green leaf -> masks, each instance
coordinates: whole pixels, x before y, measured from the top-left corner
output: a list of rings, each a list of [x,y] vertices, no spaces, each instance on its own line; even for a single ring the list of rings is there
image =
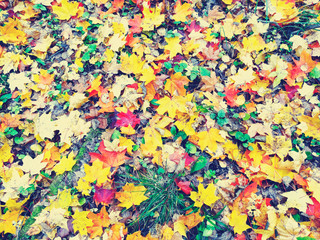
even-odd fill
[[[212,235],[213,231],[212,229],[205,228],[203,232],[203,237],[208,237]]]
[[[164,62],[164,64],[165,68],[170,69],[172,68],[172,64],[168,62]]]
[[[120,139],[119,138],[121,135],[120,131],[116,130],[115,130],[112,135],[111,138],[112,140],[116,139]]]
[[[225,113],[224,110],[221,109],[218,113],[218,117],[220,118],[224,118],[225,117]]]
[[[183,67],[182,69],[179,65],[175,65],[174,67],[174,71],[177,72],[182,72],[183,71]]]
[[[198,171],[204,168],[208,162],[208,159],[204,158],[206,157],[200,156],[197,161],[193,166],[191,170],[191,173]]]
[[[82,60],[86,61],[90,60],[90,52],[88,51],[89,52],[85,52],[82,57]]]
[[[210,116],[210,118],[214,120],[216,118],[216,114],[215,113],[211,113]]]
[[[188,65],[185,63],[180,63],[180,67],[184,69],[187,68]]]
[[[195,154],[197,151],[197,149],[195,145],[190,142],[187,142],[186,145],[186,149],[187,153]]]
[[[171,134],[175,136],[177,133],[177,128],[174,126],[172,126],[170,130]]]
[[[210,71],[203,67],[200,67],[200,75],[203,76],[209,76],[210,78],[211,72]]]
[[[320,78],[320,71],[316,66],[310,73],[310,77],[313,78]]]
[[[86,201],[85,197],[83,197],[79,199],[79,204],[82,205],[86,203]]]
[[[245,120],[245,121],[250,119],[250,114],[246,113],[245,117],[242,119]]]
[[[42,59],[38,58],[35,60],[42,65],[43,65],[44,67],[45,63]]]
[[[14,141],[15,141],[16,144],[20,144],[23,140],[23,137],[15,137]]]
[[[134,145],[132,149],[133,151],[137,151],[139,149],[139,145]]]
[[[297,240],[317,240],[315,238],[309,237],[305,236],[307,237],[297,237]]]

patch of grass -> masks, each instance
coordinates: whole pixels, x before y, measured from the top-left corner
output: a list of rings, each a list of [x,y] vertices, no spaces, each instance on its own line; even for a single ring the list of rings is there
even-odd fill
[[[186,207],[186,200],[181,192],[180,193],[174,179],[180,176],[178,174],[165,172],[163,168],[154,168],[147,168],[142,171],[135,171],[136,176],[131,175],[127,176],[136,185],[143,185],[147,190],[145,194],[148,198],[146,201],[142,202],[140,206],[135,207],[135,209],[138,213],[138,217],[129,224],[129,227],[132,227],[134,231],[139,230],[143,232],[148,232],[150,228],[155,228],[157,224],[162,225],[169,222],[175,214],[184,214],[186,210],[191,207]]]

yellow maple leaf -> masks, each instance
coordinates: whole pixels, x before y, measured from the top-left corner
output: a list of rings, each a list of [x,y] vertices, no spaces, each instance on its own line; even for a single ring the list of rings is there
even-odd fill
[[[73,152],[69,154],[68,157],[64,156],[62,158],[58,164],[53,168],[53,172],[54,171],[59,175],[65,172],[66,171],[71,171],[76,162],[74,159],[75,156]]]
[[[280,218],[276,227],[276,228],[278,235],[276,239],[281,240],[289,240],[296,239],[299,237],[305,237],[309,235],[310,233],[306,226],[302,225],[298,225],[300,224],[290,215],[290,217],[287,217],[283,215],[282,214]]]
[[[220,135],[220,131],[218,129],[214,128],[210,128],[210,130],[208,131],[204,131],[197,133],[197,135],[199,138],[198,145],[201,147],[199,148],[203,151],[207,146],[210,151],[215,152],[217,149],[217,142],[223,142],[226,140]]]
[[[312,137],[318,139],[316,140],[320,140],[320,136],[319,132],[320,128],[320,122],[319,115],[316,115],[312,117],[304,115],[297,117],[299,121],[305,125],[306,125],[306,129],[305,127],[302,127],[300,131],[300,129],[297,130],[298,134],[305,133],[306,136]],[[299,129],[299,126],[298,127]]]
[[[144,133],[145,144],[142,144],[141,147],[142,152],[143,150],[144,155],[153,155],[157,152],[157,148],[163,146],[161,134],[153,127],[148,127],[146,128],[145,129],[145,135]]]
[[[87,164],[84,165],[84,170],[86,174],[83,178],[86,181],[93,182],[96,180],[97,180],[97,184],[100,185],[110,179],[108,177],[110,173],[110,167],[103,168],[103,162],[99,160],[95,160],[92,164],[92,166],[91,166]]]
[[[179,220],[175,222],[174,225],[174,232],[177,232],[183,236],[187,237],[186,232],[188,229],[184,224],[182,220]]]
[[[290,170],[294,169],[294,162],[290,161],[278,161],[280,160],[279,157],[275,156],[274,157],[270,159],[272,163],[271,165],[267,164],[260,164],[260,166],[261,172],[265,173],[267,178],[273,181],[281,183],[283,178],[283,177],[287,176],[293,179],[294,173]]]
[[[157,112],[162,115],[167,112],[170,118],[174,118],[176,116],[177,112],[177,111],[185,113],[189,112],[186,110],[188,110],[186,106],[187,103],[190,104],[193,97],[193,95],[192,94],[188,94],[185,96],[174,96],[171,98],[170,98],[166,96],[158,100],[157,102],[160,106],[157,108]]]
[[[12,159],[13,154],[11,152],[11,148],[10,146],[6,141],[0,149],[0,167],[2,167],[3,163],[3,162],[7,162],[11,159]]]
[[[130,74],[132,73],[137,74],[141,73],[144,65],[145,61],[142,61],[140,57],[139,57],[135,54],[131,54],[129,57],[127,54],[123,54],[121,57],[121,66],[120,70],[125,73]]]
[[[282,193],[281,195],[287,198],[287,200],[284,205],[288,208],[295,208],[305,213],[306,213],[307,208],[307,204],[313,204],[312,200],[309,197],[306,193],[304,189],[300,188],[299,190]]]
[[[176,56],[178,52],[179,53],[182,53],[182,48],[180,44],[180,39],[179,37],[169,38],[166,37],[165,39],[167,43],[167,44],[164,49],[168,51],[169,51],[170,55],[169,54],[170,58],[170,59]]]
[[[78,231],[79,231],[80,235],[86,235],[88,234],[87,229],[87,227],[89,227],[93,226],[93,222],[91,218],[90,220],[87,216],[90,212],[91,211],[85,211],[79,212],[79,210],[76,210],[74,214],[72,215],[73,221],[73,228],[75,232]]]
[[[18,20],[10,18],[8,18],[8,20],[3,27],[0,27],[0,41],[7,43],[18,44],[18,45],[27,43],[27,37],[26,33],[21,30],[20,31],[21,26],[20,22]]]
[[[142,69],[142,72],[141,70],[142,75],[139,80],[145,82],[145,86],[146,85],[151,82],[155,80],[156,78],[155,73],[154,75],[154,70],[149,66],[146,68]]]
[[[210,206],[216,202],[219,198],[215,194],[216,189],[213,183],[210,183],[205,190],[204,187],[202,183],[200,183],[198,187],[198,192],[192,191],[191,190],[190,197],[195,203],[194,206],[201,208],[203,204]]]
[[[79,10],[78,7],[79,7],[79,3],[77,2],[68,2],[68,0],[62,0],[61,2],[61,6],[56,5],[52,6],[52,12],[57,15],[57,18],[61,20],[69,20],[72,16],[76,16]]]
[[[246,224],[247,219],[247,215],[245,214],[241,214],[241,213],[238,209],[234,209],[231,214],[229,219],[230,219],[229,225],[234,227],[234,232],[240,234],[247,229],[251,227]]]
[[[292,144],[290,139],[288,139],[284,136],[278,136],[274,137],[270,135],[267,135],[265,143],[260,143],[261,146],[264,151],[266,151],[266,155],[277,154],[282,160],[286,155],[287,157],[288,152],[292,149]]]
[[[78,184],[75,188],[78,190],[84,195],[88,196],[90,194],[92,187],[91,189],[91,185],[90,182],[87,181],[82,178],[80,178],[77,183]]]
[[[132,183],[126,183],[126,185],[122,187],[122,191],[116,193],[116,200],[117,198],[120,202],[121,203],[117,205],[128,209],[132,206],[134,205],[137,206],[141,204],[141,202],[142,202],[148,199],[149,198],[144,195],[147,189],[143,186],[134,186],[134,184]]]
[[[127,148],[127,151],[131,156],[132,152],[133,146],[136,144],[130,139],[120,136],[119,139],[119,146],[123,146]]]
[[[313,197],[319,202],[320,202],[320,183],[319,183],[313,179],[312,178],[308,178],[308,190],[312,192],[313,193]]]
[[[141,26],[144,31],[151,31],[156,27],[160,26],[165,19],[165,15],[163,14],[161,14],[161,8],[159,7],[153,8],[149,8],[146,0],[143,3],[143,16],[144,16],[142,20]]]
[[[191,7],[191,4],[187,3],[181,4],[181,2],[182,1],[178,0],[175,6],[174,11],[173,19],[176,21],[180,21],[183,22],[187,21],[187,19],[186,17],[193,13],[193,9],[189,7]]]
[[[50,209],[57,208],[61,208],[66,209],[71,206],[75,206],[79,205],[79,201],[77,196],[75,195],[71,195],[71,189],[66,189],[62,191],[59,191],[57,198],[51,201],[52,202],[49,208]]]
[[[3,215],[0,218],[0,233],[2,232],[7,233],[16,234],[16,225],[19,220],[23,220],[25,218],[21,215],[21,211],[17,210],[13,210],[15,211],[8,211]]]

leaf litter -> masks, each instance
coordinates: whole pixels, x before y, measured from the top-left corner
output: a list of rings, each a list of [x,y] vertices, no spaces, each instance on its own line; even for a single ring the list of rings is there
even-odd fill
[[[17,1],[1,0],[0,5],[0,203],[0,231],[2,239],[224,239],[259,239],[306,240],[319,239],[320,165],[320,124],[319,79],[320,75],[319,14],[320,5],[318,1],[294,1],[278,0],[256,1],[227,0],[211,1],[192,0],[188,1],[94,0],[75,1],[65,0],[41,0]]]

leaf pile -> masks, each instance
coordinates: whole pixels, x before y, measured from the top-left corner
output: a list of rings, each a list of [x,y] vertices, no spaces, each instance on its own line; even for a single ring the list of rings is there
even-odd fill
[[[320,63],[319,2],[314,0],[302,1],[274,0],[259,1],[229,0],[208,1],[194,0],[161,1],[123,0],[40,0],[16,1],[0,0],[0,204],[0,231],[2,239],[194,239],[294,239],[301,240],[320,239],[320,97]]]

